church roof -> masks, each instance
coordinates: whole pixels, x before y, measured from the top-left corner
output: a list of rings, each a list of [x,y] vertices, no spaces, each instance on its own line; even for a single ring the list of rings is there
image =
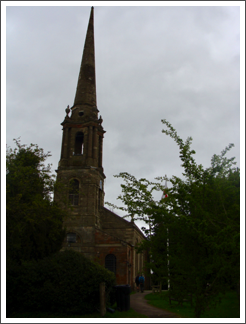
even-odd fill
[[[127,220],[116,214],[105,207],[104,206],[101,210],[105,212],[103,213],[102,211],[101,215],[103,223],[103,227],[106,231],[112,226],[115,227],[117,227],[116,222],[116,220],[121,223],[122,223],[123,227],[127,228],[125,227],[133,228],[141,235],[143,239],[146,239],[146,237],[144,234],[134,222],[130,222]],[[112,223],[112,224],[113,225],[109,226],[110,222],[106,219],[105,215],[107,215]],[[123,231],[122,234],[124,235]]]

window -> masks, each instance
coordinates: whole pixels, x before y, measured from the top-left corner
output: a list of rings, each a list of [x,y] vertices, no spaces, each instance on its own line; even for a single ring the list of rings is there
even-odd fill
[[[70,181],[69,186],[69,200],[70,204],[74,206],[78,205],[79,201],[79,181],[75,179],[74,179]]]
[[[83,154],[84,144],[84,136],[83,132],[79,132],[76,134],[75,141],[75,154],[81,155]]]
[[[67,242],[70,243],[76,243],[76,233],[68,233],[67,236]]]
[[[111,271],[115,274],[116,274],[116,259],[115,255],[111,254],[108,254],[105,258],[105,268]]]

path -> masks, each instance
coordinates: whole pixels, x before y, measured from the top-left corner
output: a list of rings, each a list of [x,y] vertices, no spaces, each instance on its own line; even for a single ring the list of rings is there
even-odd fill
[[[147,316],[150,318],[175,318],[179,317],[178,315],[168,311],[149,305],[147,301],[144,297],[146,295],[152,292],[151,290],[146,290],[148,291],[144,291],[144,293],[140,293],[140,292],[130,295],[130,307],[134,310],[139,313]]]

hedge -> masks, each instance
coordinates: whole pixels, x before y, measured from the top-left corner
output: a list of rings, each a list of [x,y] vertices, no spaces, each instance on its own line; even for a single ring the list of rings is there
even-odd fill
[[[6,275],[7,283],[7,315],[16,312],[34,311],[59,312],[75,314],[89,314],[100,308],[100,300],[99,287],[101,282],[105,282],[107,296],[112,291],[115,284],[115,275],[100,265],[91,261],[78,252],[68,250],[63,252],[59,252],[42,260],[25,262],[20,266],[15,266],[8,270]]]

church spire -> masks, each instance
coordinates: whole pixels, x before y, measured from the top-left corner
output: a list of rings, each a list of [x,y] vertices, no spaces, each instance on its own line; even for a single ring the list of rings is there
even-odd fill
[[[81,65],[78,80],[75,98],[74,102],[74,106],[88,106],[95,107],[97,106],[96,99],[96,87],[95,68],[95,64],[94,41],[94,9],[92,6],[91,10],[89,22],[86,36],[84,48]]]

